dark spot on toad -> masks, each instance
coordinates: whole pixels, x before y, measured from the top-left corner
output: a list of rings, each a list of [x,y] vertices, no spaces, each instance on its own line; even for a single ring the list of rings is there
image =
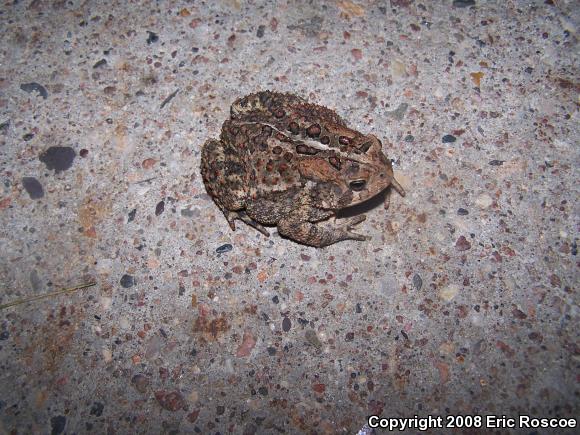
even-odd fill
[[[308,145],[302,144],[300,144],[296,146],[296,152],[300,154],[313,155],[317,154],[318,152],[319,151],[315,149],[307,146]]]
[[[340,159],[334,156],[329,158],[329,163],[334,167],[339,170],[341,169],[341,164]]]
[[[293,134],[298,134],[300,129],[299,130],[299,125],[295,122],[291,122],[288,126],[288,130]]]
[[[307,128],[307,134],[311,137],[317,137],[319,136],[321,132],[321,128],[319,124],[314,124]]]

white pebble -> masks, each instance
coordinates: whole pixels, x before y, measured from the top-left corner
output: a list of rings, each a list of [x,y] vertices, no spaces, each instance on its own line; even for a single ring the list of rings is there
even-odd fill
[[[108,348],[102,348],[102,355],[105,362],[108,363],[112,361],[112,351]]]
[[[442,289],[441,290],[439,294],[442,299],[446,301],[451,301],[458,293],[460,289],[459,285],[454,284],[450,284]]]
[[[121,329],[125,329],[125,330],[130,328],[130,324],[129,320],[125,317],[121,317],[119,321],[119,326]]]
[[[492,205],[493,201],[491,197],[487,194],[483,194],[479,195],[475,201],[477,206],[483,209],[485,209]]]
[[[100,297],[99,301],[101,306],[103,310],[109,310],[112,304],[112,298],[103,296],[104,297]]]
[[[190,403],[196,403],[198,400],[199,399],[199,395],[197,391],[196,390],[192,390],[191,394],[190,392],[188,399],[189,398]]]

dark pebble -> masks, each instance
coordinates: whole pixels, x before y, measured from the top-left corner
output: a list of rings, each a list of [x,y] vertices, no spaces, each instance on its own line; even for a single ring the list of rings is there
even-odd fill
[[[73,148],[69,147],[65,147],[55,146],[47,149],[47,150],[40,154],[39,159],[42,163],[43,162],[48,170],[55,170],[56,173],[67,170],[71,167],[76,154]]]
[[[575,239],[571,246],[571,254],[575,256],[576,256],[578,252],[577,247],[577,242]]]
[[[48,95],[48,93],[45,87],[35,82],[31,82],[33,83],[20,84],[20,89],[28,93],[30,93],[34,91],[38,92],[43,98],[43,99],[47,99]]]
[[[146,393],[149,386],[149,378],[144,375],[140,374],[136,374],[138,375],[133,376],[131,382],[139,393]]]
[[[164,211],[165,206],[165,202],[162,200],[156,205],[155,214],[157,216],[161,215]]]
[[[7,120],[7,121],[0,123],[0,131],[3,132],[3,133],[8,131],[10,124],[10,120]]]
[[[457,240],[455,246],[458,251],[465,251],[470,249],[471,248],[471,244],[464,236],[460,236]]]
[[[413,277],[413,284],[415,288],[417,291],[421,290],[423,282],[421,277],[419,274],[415,274]]]
[[[7,340],[9,337],[9,331],[5,330],[0,333],[0,341]]]
[[[298,320],[299,324],[303,326],[307,326],[309,323],[309,321],[303,318],[300,318],[299,316]]]
[[[220,254],[228,252],[232,250],[233,248],[234,247],[230,244],[226,244],[222,245],[216,249],[216,253]]]
[[[191,352],[190,350],[190,356],[192,357],[196,357],[197,353],[197,350],[195,348],[192,348]]]
[[[493,160],[489,162],[489,165],[495,166],[499,166],[503,165],[504,161],[502,160]]]
[[[61,415],[50,418],[52,419],[51,420],[51,435],[57,435],[63,433],[64,430],[66,425],[66,417]]]
[[[168,393],[164,391],[158,391],[154,394],[157,401],[161,406],[163,408],[169,411],[175,412],[184,407],[185,401],[183,397],[180,392],[176,391],[170,392]]]
[[[291,328],[291,322],[289,318],[285,316],[282,322],[282,328],[284,332],[288,332]]]
[[[466,7],[475,6],[475,0],[453,0],[453,6],[458,8],[462,8]]]
[[[32,288],[36,292],[42,289],[43,287],[43,282],[39,275],[37,270],[36,269],[32,269],[29,276]]]
[[[79,154],[82,158],[86,158],[88,156],[89,152],[88,150],[83,148],[83,149],[80,150]]]
[[[24,141],[30,141],[34,136],[34,134],[32,133],[28,133],[24,135],[23,138]]]
[[[261,394],[263,396],[267,396],[268,394],[268,388],[264,386],[263,386],[258,389],[259,394]]]
[[[258,28],[257,32],[257,36],[258,38],[262,38],[264,36],[265,30],[266,27],[264,25],[260,25]]]
[[[104,66],[108,63],[107,62],[105,59],[101,59],[93,65],[93,68],[96,69],[100,67]]]
[[[308,343],[319,349],[323,346],[317,334],[314,330],[310,328],[306,330],[305,334],[305,338]]]
[[[526,73],[530,74],[535,70],[531,67],[526,67],[525,70]]]
[[[402,120],[409,106],[407,103],[402,103],[395,109],[390,111],[386,111],[386,115],[391,117],[395,119],[396,120]]]
[[[404,140],[407,142],[413,142],[414,140],[414,136],[412,135],[407,135]]]
[[[120,283],[123,288],[129,288],[135,285],[135,281],[133,276],[126,274],[122,276],[120,280]]]
[[[99,402],[94,402],[93,406],[92,406],[90,411],[90,415],[95,415],[93,416],[99,417],[102,415],[104,408],[104,404],[103,404]]]
[[[358,304],[357,302],[355,310],[357,314],[358,313],[362,313],[362,308],[359,302]]]
[[[160,107],[160,109],[162,109],[175,97],[179,90],[180,89],[175,90],[175,91],[165,98]]]
[[[277,352],[276,348],[272,347],[268,347],[267,349],[268,353],[270,356],[274,356]]]
[[[219,405],[216,407],[216,411],[217,415],[223,415],[225,412],[225,406],[221,405]]]
[[[41,184],[36,178],[32,177],[22,177],[22,185],[29,195],[31,199],[38,199],[43,197],[44,193],[43,188]]]
[[[401,330],[400,332],[402,336],[403,336],[405,340],[409,340],[409,338],[407,334],[404,330]]]
[[[279,302],[279,298],[276,294],[272,299],[272,302],[276,304],[280,303]]]
[[[352,332],[350,332],[346,334],[345,339],[348,343],[349,342],[354,340],[354,333]]]
[[[159,39],[158,35],[156,33],[149,31],[147,31],[148,35],[148,37],[146,41],[148,45],[149,44],[154,43],[158,41]]]
[[[253,435],[257,433],[258,433],[258,428],[255,424],[250,422],[244,426],[243,435]]]
[[[128,213],[128,222],[132,222],[135,219],[136,213],[137,210],[135,208]]]
[[[442,137],[442,142],[445,143],[452,143],[456,141],[456,137],[452,135],[449,134]]]
[[[470,214],[469,213],[469,211],[463,208],[459,208],[457,211],[457,214],[462,216]]]

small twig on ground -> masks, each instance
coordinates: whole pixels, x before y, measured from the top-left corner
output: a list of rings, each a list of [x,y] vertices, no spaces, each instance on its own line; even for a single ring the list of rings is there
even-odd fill
[[[96,285],[96,282],[91,282],[83,284],[71,288],[67,288],[52,292],[21,299],[5,304],[0,305],[0,310],[10,307],[26,303],[37,300],[54,296],[64,293],[70,293],[76,291]]]

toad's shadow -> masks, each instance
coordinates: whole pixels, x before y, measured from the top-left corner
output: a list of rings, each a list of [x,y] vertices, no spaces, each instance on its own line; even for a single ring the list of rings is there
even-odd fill
[[[373,197],[359,204],[339,210],[336,215],[337,219],[343,218],[347,218],[366,213],[373,209],[379,205],[385,202],[388,191],[392,187],[389,187]]]

